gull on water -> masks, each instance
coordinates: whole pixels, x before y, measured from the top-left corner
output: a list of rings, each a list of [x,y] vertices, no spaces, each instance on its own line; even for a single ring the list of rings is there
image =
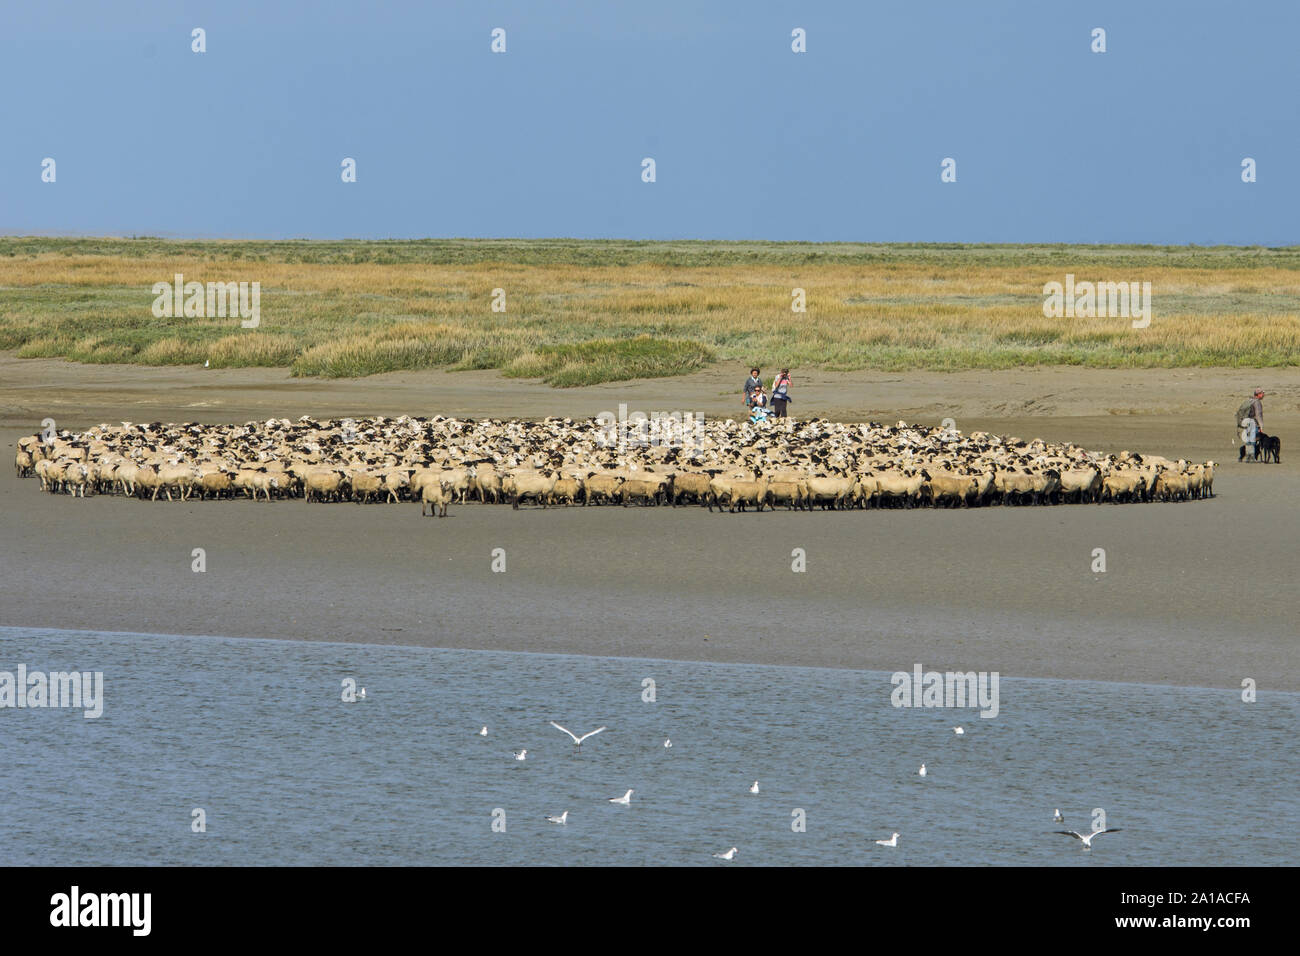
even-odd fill
[[[630,799],[635,790],[629,788],[622,797],[609,798],[609,802],[617,804],[626,805],[630,805]]]
[[[477,734],[480,736],[488,736],[488,728],[484,725]]]
[[[760,792],[759,783],[758,781],[754,781],[754,782],[748,789],[751,794],[757,794]]]
[[[1059,808],[1057,808],[1053,818],[1053,822],[1060,823],[1064,823],[1064,818]]]
[[[724,853],[715,853],[712,855],[716,858],[728,861],[732,860],[738,851],[736,847],[733,846]]]
[[[517,761],[525,761],[528,750],[524,749],[513,751],[514,757]]]
[[[1063,835],[1069,835],[1077,839],[1082,843],[1085,850],[1091,849],[1091,842],[1097,836],[1104,833],[1119,832],[1121,828],[1107,828],[1096,830],[1085,836],[1075,831],[1071,830],[1053,831]]]
[[[894,832],[889,840],[880,839],[875,841],[877,845],[889,847],[897,847],[897,843],[899,836],[899,832]]]
[[[964,727],[958,726],[953,728],[954,734],[959,736],[965,734]]]
[[[927,769],[925,764],[923,763],[920,767],[918,771],[918,775],[924,778],[927,774]]]
[[[671,748],[673,745],[670,739],[666,738],[663,745],[666,748]]]
[[[579,737],[557,723],[553,721],[549,721],[550,724],[570,736],[574,742],[575,746],[580,749],[583,741],[607,729],[604,725],[590,732]]]
[[[566,824],[568,811],[567,810],[558,816],[546,816],[547,821],[556,824]]]

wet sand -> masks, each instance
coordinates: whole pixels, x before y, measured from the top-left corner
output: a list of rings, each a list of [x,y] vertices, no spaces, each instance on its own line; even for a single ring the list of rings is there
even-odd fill
[[[959,428],[1220,461],[1213,500],[1184,503],[898,512],[711,514],[697,508],[522,509],[453,504],[448,519],[420,518],[418,506],[231,502],[147,503],[107,496],[82,500],[40,494],[36,481],[0,471],[0,624],[407,644],[812,666],[996,670],[1007,676],[1100,679],[1235,688],[1250,676],[1264,689],[1300,690],[1300,635],[1294,611],[1300,484],[1294,450],[1300,424],[1300,370],[1049,370],[988,373],[816,373],[795,377],[796,414],[844,419],[935,423],[950,416]],[[716,419],[736,414],[743,371],[710,370],[685,377],[562,390],[487,373],[401,373],[347,381],[295,380],[282,371],[87,366],[0,356],[0,443],[7,451],[46,416],[73,430],[103,421],[242,421],[254,418],[372,414],[589,417],[603,410],[694,411]],[[1283,465],[1239,465],[1228,422],[1237,402],[1257,383],[1267,390],[1265,429],[1283,437]],[[807,551],[807,572],[791,572],[791,549]],[[1106,549],[1107,573],[1091,572],[1093,548]],[[206,549],[207,572],[191,572],[192,549]],[[507,572],[491,572],[492,549],[505,549]]]

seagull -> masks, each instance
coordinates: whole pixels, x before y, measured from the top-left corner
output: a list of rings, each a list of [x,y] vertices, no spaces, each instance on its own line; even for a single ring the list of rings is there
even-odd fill
[[[546,816],[547,821],[556,824],[566,824],[568,811],[567,810],[558,816]]]
[[[205,360],[204,365],[205,369],[209,367],[210,360],[206,359]]]
[[[480,736],[488,736],[488,728],[484,725],[477,734]]]
[[[926,765],[923,763],[918,771],[918,775],[923,777],[927,775]]]
[[[1063,823],[1064,819],[1058,807],[1055,811],[1055,814],[1053,818],[1053,822],[1059,823]]]
[[[875,841],[877,845],[889,847],[897,847],[897,843],[900,833],[894,832],[889,840],[880,839]]]
[[[953,729],[954,734],[959,736],[965,734],[964,727],[958,726]]]
[[[715,853],[712,855],[716,858],[728,861],[732,860],[738,851],[734,846],[724,853]]]
[[[759,782],[755,781],[748,790],[752,794],[758,794],[760,791],[759,786]]]
[[[1104,833],[1119,832],[1121,828],[1105,828],[1107,829],[1096,830],[1085,836],[1071,830],[1053,831],[1063,835],[1069,835],[1081,841],[1085,850],[1091,849],[1091,842],[1096,836]]]
[[[670,739],[666,738],[663,745],[666,748],[671,748],[673,745]]]
[[[604,725],[580,737],[576,736],[572,732],[553,721],[549,721],[550,724],[570,736],[573,740],[575,745],[580,749],[583,742],[590,737],[603,731],[607,728]]]
[[[526,759],[527,749],[522,749],[513,752],[514,758],[518,761],[523,761]]]
[[[622,797],[613,798],[609,798],[609,802],[622,805],[630,805],[630,799],[635,790],[629,788]]]

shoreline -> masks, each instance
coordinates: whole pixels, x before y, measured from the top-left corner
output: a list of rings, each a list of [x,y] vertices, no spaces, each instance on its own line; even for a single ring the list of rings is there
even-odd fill
[[[799,664],[775,664],[747,661],[715,660],[610,655],[488,648],[449,647],[427,644],[386,644],[357,641],[302,640],[293,638],[255,637],[240,637],[212,634],[186,634],[48,627],[10,624],[0,621],[0,630],[36,632],[51,632],[62,635],[90,634],[116,638],[137,637],[204,641],[208,640],[255,644],[262,642],[297,645],[316,644],[344,649],[357,647],[499,654],[514,656],[534,656],[552,659],[570,658],[629,663],[698,665],[721,668],[729,668],[848,672],[887,676],[911,672],[852,667]],[[1241,688],[1215,686],[1055,677],[1034,677],[1017,674],[999,674],[1000,681],[1119,684],[1125,686],[1158,689],[1176,689],[1209,693],[1237,693]],[[1300,695],[1300,690],[1274,690],[1269,693]],[[922,709],[942,709],[937,706]],[[926,672],[936,669],[925,667]]]
[[[1262,689],[1300,690],[1300,642],[1295,641],[1293,582],[1300,545],[1300,477],[1289,436],[1300,434],[1300,370],[1217,370],[1213,374],[1057,369],[978,374],[811,373],[803,379],[804,409],[826,402],[824,416],[913,421],[954,417],[959,428],[1221,462],[1213,499],[1179,503],[831,513],[710,514],[698,508],[524,508],[453,504],[449,520],[417,521],[416,505],[307,504],[301,501],[142,502],[107,496],[72,499],[41,493],[35,479],[0,478],[0,620],[10,626],[409,645],[687,661],[892,671],[911,668],[990,671],[1027,677],[1232,689],[1251,676]],[[367,414],[594,415],[602,409],[700,409],[708,416],[734,414],[740,384],[717,368],[687,377],[560,390],[485,373],[406,373],[340,382],[293,380],[274,370],[156,369],[18,360],[0,353],[0,443],[8,452],[47,415],[73,430],[106,420],[239,421],[274,416]],[[1284,437],[1282,465],[1238,465],[1227,424],[1237,392],[1258,382],[1269,392],[1265,421]],[[790,573],[790,550],[807,550],[808,572]],[[492,574],[490,551],[506,548],[508,573]],[[1107,550],[1108,572],[1088,570],[1094,547]],[[194,547],[206,548],[207,572],[189,569]]]

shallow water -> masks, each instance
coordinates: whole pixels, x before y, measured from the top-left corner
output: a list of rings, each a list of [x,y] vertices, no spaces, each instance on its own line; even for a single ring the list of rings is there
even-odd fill
[[[1262,692],[1257,703],[1242,703],[1239,691],[1002,677],[998,717],[982,720],[975,709],[894,708],[888,673],[344,644],[0,628],[0,671],[103,671],[105,704],[100,719],[85,719],[80,710],[0,708],[0,863],[45,865],[600,864],[725,865],[711,854],[737,846],[735,865],[1244,865],[1294,863],[1300,846],[1300,756],[1292,740],[1300,718],[1300,694]],[[1071,829],[1090,830],[1094,807],[1123,832],[1098,837],[1092,851],[1051,831],[1057,806]],[[579,753],[550,718],[581,734],[607,724]],[[365,702],[343,703],[341,682],[350,677],[368,690]],[[195,807],[206,811],[206,833],[190,831]],[[630,787],[636,791],[628,808],[606,802]],[[874,845],[895,830],[901,834],[896,850]],[[656,702],[642,701],[645,678],[655,680]],[[806,832],[794,832],[795,809],[805,812]],[[492,830],[496,809],[504,811],[505,833]],[[544,818],[569,810],[564,827]]]

